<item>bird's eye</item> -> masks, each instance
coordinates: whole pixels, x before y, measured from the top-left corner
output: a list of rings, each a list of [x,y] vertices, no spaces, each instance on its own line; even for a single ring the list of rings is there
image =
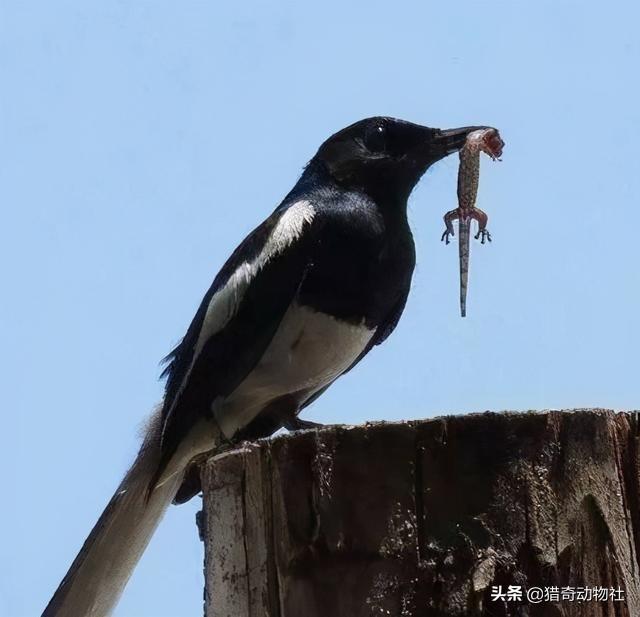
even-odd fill
[[[366,131],[364,138],[364,144],[369,151],[373,153],[380,153],[385,151],[386,147],[386,130],[383,124],[375,124]]]

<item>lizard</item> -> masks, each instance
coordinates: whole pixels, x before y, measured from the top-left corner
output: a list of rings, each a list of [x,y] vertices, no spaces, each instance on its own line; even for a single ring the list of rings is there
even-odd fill
[[[491,242],[491,236],[487,228],[488,215],[475,206],[479,181],[480,152],[484,152],[494,160],[500,160],[504,144],[496,128],[487,128],[474,131],[467,136],[465,144],[459,152],[460,161],[457,187],[458,207],[444,214],[445,230],[440,239],[448,244],[451,236],[455,235],[452,221],[458,219],[459,245],[460,291],[460,302],[461,316],[466,317],[466,300],[468,280],[470,241],[470,229],[471,219],[475,219],[478,223],[478,232],[474,237],[481,240],[482,245],[486,241]]]

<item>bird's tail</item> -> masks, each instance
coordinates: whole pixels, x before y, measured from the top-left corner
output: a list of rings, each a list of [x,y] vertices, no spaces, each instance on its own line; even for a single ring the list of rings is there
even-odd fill
[[[177,472],[162,484],[150,490],[150,482],[157,471],[160,459],[159,421],[155,418],[151,423],[136,459],[88,537],[66,575],[45,610],[42,617],[106,617],[114,608],[125,586],[156,528],[180,486],[184,471]]]

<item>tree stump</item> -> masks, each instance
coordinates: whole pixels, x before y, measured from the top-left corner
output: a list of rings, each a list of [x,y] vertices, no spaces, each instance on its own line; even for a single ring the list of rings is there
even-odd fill
[[[361,426],[333,426],[245,444],[230,452],[209,459],[202,467],[204,504],[201,528],[205,546],[205,608],[207,617],[324,617],[419,616],[636,617],[640,615],[640,442],[638,413],[614,413],[603,409],[566,412],[478,414],[399,423],[378,423]],[[607,599],[588,599],[578,594],[582,588],[608,588]],[[539,603],[527,600],[527,590],[546,587],[552,592]],[[494,597],[498,590],[505,591],[516,585],[510,597]],[[624,602],[610,589],[622,589]]]

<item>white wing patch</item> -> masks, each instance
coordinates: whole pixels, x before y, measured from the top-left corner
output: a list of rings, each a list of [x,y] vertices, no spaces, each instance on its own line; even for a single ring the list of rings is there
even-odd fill
[[[305,225],[311,223],[315,215],[315,210],[309,201],[302,200],[291,206],[283,215],[278,222],[258,259],[265,262],[260,264],[261,268],[269,259],[289,246],[301,235]]]
[[[283,214],[274,228],[261,251],[255,259],[243,262],[229,278],[225,285],[214,294],[210,300],[196,344],[191,362],[173,399],[172,405],[166,416],[170,415],[176,402],[179,398],[195,363],[207,340],[217,332],[221,331],[233,318],[251,282],[263,267],[272,259],[292,244],[303,232],[305,225],[311,223],[315,215],[315,211],[310,201],[302,200],[295,203]]]
[[[310,202],[304,200],[295,203],[284,213],[272,231],[262,250],[255,259],[249,262],[243,262],[228,280],[226,284],[213,295],[209,303],[195,348],[193,361],[195,361],[207,340],[217,332],[221,331],[229,322],[233,318],[242,299],[251,282],[262,268],[274,257],[293,243],[302,233],[306,224],[311,223],[316,212]]]

